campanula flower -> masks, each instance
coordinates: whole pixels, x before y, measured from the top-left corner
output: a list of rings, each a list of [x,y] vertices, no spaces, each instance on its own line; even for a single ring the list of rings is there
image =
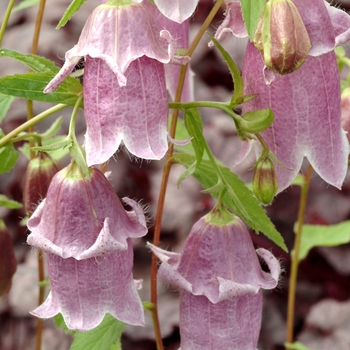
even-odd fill
[[[343,11],[331,6],[323,0],[314,0],[308,1],[308,6],[301,0],[294,1],[306,28],[312,46],[307,58],[301,67],[292,73],[282,76],[273,72],[265,66],[260,53],[252,43],[248,43],[243,65],[242,72],[246,94],[258,94],[258,97],[243,105],[243,113],[270,107],[274,113],[275,119],[271,126],[261,134],[269,148],[284,166],[276,165],[276,173],[279,192],[289,186],[301,168],[304,157],[308,159],[316,172],[328,183],[340,188],[346,175],[349,146],[344,132],[341,127],[340,113],[340,88],[338,68],[333,48],[346,42],[350,39],[350,16]],[[252,145],[256,152],[258,159],[261,152],[258,141],[253,141]],[[230,6],[230,17],[234,9],[236,17],[241,15],[240,8]],[[219,28],[221,34],[224,28]],[[235,33],[232,27],[231,32]]]
[[[146,5],[141,2],[131,2],[122,1],[122,5],[102,4],[93,11],[85,24],[77,45],[67,52],[65,56],[66,60],[61,70],[47,86],[44,91],[49,94],[68,76],[81,58],[85,56],[84,97],[85,115],[87,123],[86,143],[87,165],[100,164],[107,161],[117,150],[122,140],[128,150],[137,157],[148,159],[161,159],[165,154],[167,147],[168,99],[166,89],[164,64],[171,62],[174,57],[175,48],[173,38],[167,30],[159,30],[153,18]],[[179,58],[176,62],[180,63],[187,58]]]
[[[181,350],[187,350],[231,349],[248,350],[256,349],[261,324],[262,310],[262,289],[271,289],[276,287],[280,272],[280,264],[271,253],[264,249],[255,250],[249,233],[244,223],[237,217],[223,210],[213,211],[195,223],[188,237],[182,254],[168,252],[150,244],[151,249],[162,262],[158,272],[158,278],[175,286],[180,289],[180,318]],[[270,269],[270,273],[262,271],[259,261],[258,256],[264,260]]]
[[[133,250],[131,239],[144,236],[147,232],[144,214],[138,204],[131,199],[123,198],[124,202],[131,207],[133,211],[126,211],[105,176],[97,169],[91,167],[89,176],[84,176],[76,164],[73,163],[55,175],[50,185],[47,196],[38,207],[28,221],[28,227],[31,231],[27,240],[29,244],[46,252],[51,291],[45,302],[31,313],[39,318],[50,318],[61,312],[68,328],[80,331],[86,331],[98,326],[107,312],[123,322],[135,325],[144,325],[144,316],[143,309],[132,274],[133,258]]]

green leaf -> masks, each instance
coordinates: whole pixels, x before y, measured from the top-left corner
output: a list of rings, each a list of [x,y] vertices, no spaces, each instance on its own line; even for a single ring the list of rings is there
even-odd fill
[[[5,116],[6,116],[7,112],[11,105],[15,97],[2,94],[0,94],[0,124],[2,120]]]
[[[22,54],[18,52],[12,50],[6,49],[0,49],[0,57],[6,57],[15,59],[20,62],[24,64],[33,71],[39,73],[52,73],[56,74],[60,69],[51,61],[43,57],[30,54]]]
[[[57,26],[56,29],[58,29],[64,26],[71,18],[80,8],[87,0],[73,0],[67,9]]]
[[[0,78],[0,93],[32,100],[56,103],[61,103],[74,106],[78,98],[82,93],[82,86],[78,80],[73,78],[69,77],[51,94],[46,94],[42,91],[55,75],[51,73],[36,73],[30,72],[23,74],[17,74]]]
[[[204,150],[203,139],[203,125],[201,117],[199,112],[197,108],[190,108],[185,110],[185,125],[187,130],[189,134],[192,138],[191,142],[193,146],[196,156],[196,163],[198,167],[203,157]]]
[[[240,0],[241,2],[241,6],[243,18],[245,23],[250,40],[253,41],[258,22],[263,10],[266,0]]]
[[[121,337],[125,324],[111,316],[110,314],[106,314],[101,324],[92,330],[84,333],[79,332],[75,332],[74,336],[75,338],[70,350],[93,350],[110,349],[111,345],[113,348]]]
[[[256,231],[261,231],[270,239],[287,252],[285,244],[281,236],[277,231],[264,210],[252,193],[245,185],[243,181],[239,179],[237,175],[233,173],[226,167],[219,165],[219,168],[222,174],[229,186],[223,197],[223,202],[226,206],[226,207],[239,216],[251,227]],[[203,159],[200,165],[195,170],[193,175],[201,184],[206,189],[215,188],[218,182],[218,177],[216,173],[216,170],[211,162]],[[173,161],[179,163],[188,168],[196,161],[195,157],[187,154],[175,154],[172,158]],[[210,193],[216,198],[220,192],[219,190],[215,192]]]
[[[14,148],[13,144],[6,144],[6,145],[0,148],[0,174],[7,172],[14,166],[19,156],[18,152]],[[4,134],[2,130],[0,130],[0,137],[1,139],[4,135]]]
[[[301,342],[293,342],[295,343],[290,344],[292,343],[285,343],[285,346],[287,350],[312,350],[302,344]]]
[[[336,246],[350,242],[350,221],[345,221],[339,224],[326,226],[318,225],[303,225],[301,240],[299,257],[299,261],[303,260],[307,255],[310,250],[314,247],[319,246]]]
[[[39,0],[23,0],[21,3],[13,8],[12,13],[20,10],[28,8],[37,4],[41,1]]]
[[[32,149],[36,151],[49,152],[52,159],[56,162],[58,162],[69,153],[69,149],[72,145],[72,140],[63,135],[61,135],[48,139],[44,139],[42,147],[32,147]],[[18,149],[30,160],[30,148],[28,142]]]
[[[17,209],[22,208],[23,205],[20,203],[16,201],[10,199],[5,196],[6,195],[0,194],[0,207],[6,207],[10,209]]]
[[[220,52],[226,62],[233,80],[234,86],[234,93],[230,103],[231,107],[235,108],[238,104],[242,103],[242,99],[244,91],[244,84],[239,70],[235,63],[231,57],[227,52],[213,36],[209,32],[208,34],[215,45]]]

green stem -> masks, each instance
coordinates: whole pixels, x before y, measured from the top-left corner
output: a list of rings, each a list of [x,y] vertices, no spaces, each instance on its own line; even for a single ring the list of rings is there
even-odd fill
[[[242,117],[233,112],[232,108],[230,106],[230,102],[224,102],[202,101],[196,101],[194,102],[185,102],[187,103],[171,102],[168,104],[169,108],[178,109],[199,108],[203,107],[210,108],[215,108],[220,109],[224,111],[232,117],[234,121],[239,122],[241,118]]]
[[[76,137],[75,130],[76,121],[77,115],[79,108],[79,106],[83,98],[82,95],[80,95],[77,100],[74,106],[72,113],[70,122],[69,129],[68,137],[71,137],[72,141],[78,144]]]
[[[39,114],[33,118],[24,123],[0,139],[0,148],[9,142],[11,142],[12,138],[16,137],[17,135],[26,130],[31,126],[36,124],[43,120],[49,116],[69,106],[64,104],[59,104]]]
[[[4,19],[1,26],[0,31],[0,48],[2,43],[2,42],[5,31],[8,23],[9,19],[11,13],[16,0],[10,0],[7,8],[5,14]]]
[[[287,343],[289,344],[293,343],[294,333],[294,321],[295,303],[295,299],[297,280],[299,262],[299,258],[301,238],[304,219],[305,213],[310,180],[312,173],[313,168],[309,165],[305,176],[302,188],[299,208],[297,226],[293,253],[291,257],[292,259],[291,271],[289,285],[288,296],[287,319]]]
[[[25,140],[37,140],[38,146],[41,146],[42,140],[42,136],[36,133],[26,133],[22,135],[17,136],[19,137],[12,138],[10,142],[13,143],[14,143]]]

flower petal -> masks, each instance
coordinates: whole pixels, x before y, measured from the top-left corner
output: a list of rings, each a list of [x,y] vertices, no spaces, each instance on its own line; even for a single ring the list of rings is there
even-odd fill
[[[300,69],[290,74],[275,80],[269,85],[264,84],[263,71],[264,65],[259,52],[252,44],[248,44],[243,70],[243,77],[245,84],[245,93],[259,93],[258,97],[243,106],[243,112],[266,108],[270,107],[274,113],[275,119],[271,127],[262,133],[263,137],[270,149],[286,168],[277,165],[276,170],[279,192],[289,186],[300,169],[304,155],[308,158],[315,171],[328,183],[340,188],[345,177],[347,168],[347,159],[349,152],[349,145],[344,132],[341,128],[340,113],[340,92],[338,68],[334,52],[317,57],[309,57]]]
[[[171,0],[173,1],[165,0],[153,0],[161,13],[168,18],[178,23],[181,23],[190,17],[193,13],[196,8],[199,0]]]
[[[144,57],[133,62],[127,71],[128,85],[124,87],[120,87],[116,79],[106,64],[100,59],[94,59],[87,57],[86,64],[86,73],[84,79],[84,90],[85,112],[87,124],[86,143],[85,141],[88,165],[103,163],[109,159],[117,150],[122,140],[129,151],[138,157],[145,159],[160,159],[164,156],[167,149],[167,132],[168,104],[163,65],[157,61]]]

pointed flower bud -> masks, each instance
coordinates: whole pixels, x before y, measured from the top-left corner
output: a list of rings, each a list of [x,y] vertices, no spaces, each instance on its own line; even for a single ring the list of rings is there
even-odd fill
[[[45,302],[31,313],[37,317],[50,318],[61,312],[69,329],[86,331],[96,327],[103,319],[106,312],[125,323],[135,325],[144,325],[144,316],[142,304],[137,292],[137,288],[132,278],[133,250],[131,239],[143,236],[147,233],[145,218],[139,204],[125,197],[123,201],[134,210],[126,211],[105,176],[97,169],[91,167],[90,176],[84,176],[80,169],[73,163],[56,174],[50,185],[47,196],[41,203],[28,221],[28,227],[31,232],[27,240],[28,244],[47,252],[48,271],[51,287],[51,291]]]
[[[261,52],[266,66],[282,75],[290,73],[298,69],[303,64],[307,57],[311,47],[309,36],[301,16],[297,8],[291,0],[269,0],[265,5],[263,13],[258,24],[254,39],[254,44]]]
[[[267,157],[263,157],[262,159],[259,159],[256,166],[252,185],[253,191],[258,200],[264,204],[270,204],[277,192],[278,188],[277,178],[276,177],[274,165],[271,159]]]
[[[264,249],[255,250],[249,233],[242,220],[224,210],[212,212],[199,220],[193,227],[188,237],[182,254],[168,252],[152,245],[149,246],[162,262],[158,272],[158,278],[180,288],[180,320],[181,348],[195,350],[224,349],[256,350],[260,329],[262,313],[262,293],[261,288],[270,289],[276,287],[280,271],[280,265],[274,256],[268,251]],[[263,272],[259,263],[258,254],[267,264],[271,273]]]
[[[29,161],[25,175],[23,195],[23,200],[26,213],[30,215],[32,214],[37,206],[43,198],[45,198],[51,181],[53,177],[58,171],[58,167],[52,159],[48,154],[43,152],[39,152],[36,157],[35,157]]]

